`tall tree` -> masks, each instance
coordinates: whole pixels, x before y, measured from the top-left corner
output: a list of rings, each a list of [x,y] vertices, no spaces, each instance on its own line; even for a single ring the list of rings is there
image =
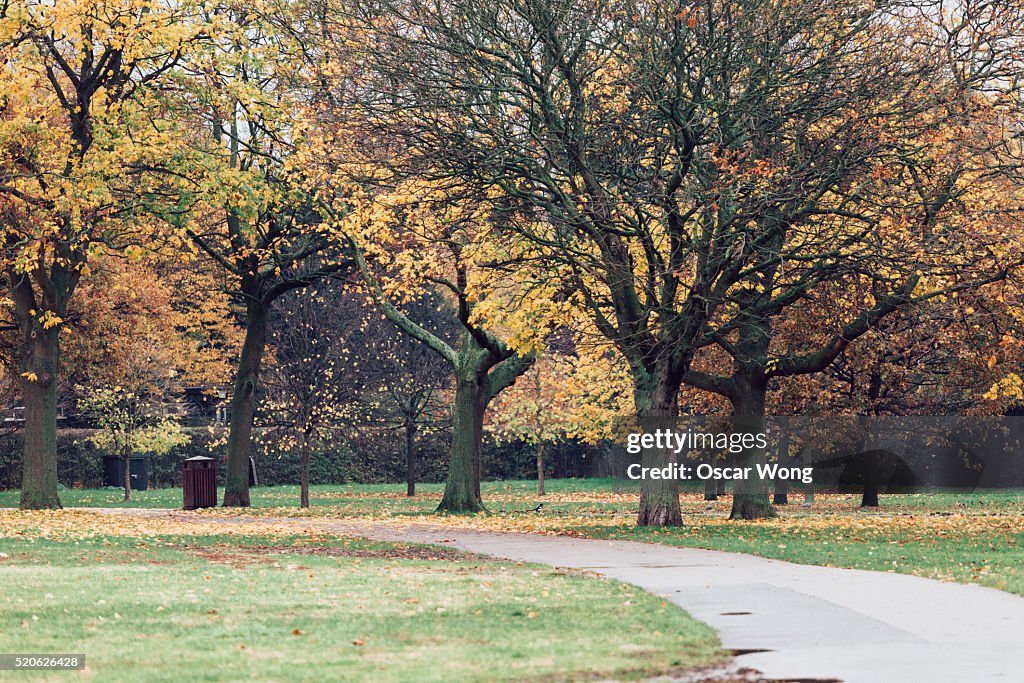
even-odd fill
[[[488,7],[474,0],[361,2],[345,18],[373,37],[352,43],[361,51],[361,79],[341,96],[379,140],[389,135],[408,151],[399,172],[457,179],[487,193],[497,190],[511,199],[503,227],[534,244],[583,299],[600,331],[621,351],[631,368],[635,409],[642,422],[654,427],[677,416],[680,385],[709,334],[733,289],[763,267],[797,231],[814,231],[823,216],[839,217],[866,201],[856,190],[877,164],[923,130],[885,123],[910,120],[965,92],[948,86],[937,99],[919,98],[920,82],[942,78],[938,47],[910,39],[927,24],[921,13],[869,1],[705,0],[696,3],[637,0],[582,5],[574,0],[518,0]],[[682,523],[675,480],[644,480],[637,524],[661,526]],[[832,233],[808,237],[805,248],[828,252]],[[756,400],[739,397],[738,417],[756,419]],[[641,455],[649,466],[665,464],[666,453],[650,450]]]
[[[182,106],[186,124],[199,123],[191,138],[198,151],[186,160],[179,191],[186,210],[178,221],[197,250],[225,270],[226,288],[233,298],[245,330],[231,395],[224,507],[248,506],[253,417],[266,347],[271,306],[283,294],[344,273],[351,265],[322,223],[302,172],[292,167],[296,146],[302,144],[302,113],[307,100],[302,87],[298,46],[282,28],[290,10],[287,4],[255,7],[225,5],[209,10],[208,21],[222,27],[203,52],[194,54],[183,70]]]
[[[1017,225],[1024,214],[1023,189],[1017,178],[1022,167],[1019,119],[1000,105],[1019,97],[1019,83],[1012,76],[1016,63],[1014,41],[1024,28],[1024,7],[967,3],[924,18],[901,29],[920,42],[906,58],[917,64],[931,64],[944,76],[919,82],[911,95],[919,100],[939,103],[890,122],[878,122],[878,134],[889,139],[888,155],[874,160],[872,169],[851,188],[838,188],[831,200],[836,210],[822,212],[798,229],[788,230],[777,248],[752,259],[742,281],[727,296],[711,337],[731,357],[732,373],[688,371],[685,382],[728,397],[737,416],[747,416],[753,430],[762,427],[770,381],[825,371],[851,344],[895,313],[926,301],[960,295],[1009,277],[1024,262],[1013,245],[1021,238]],[[738,481],[731,516],[744,519],[770,513],[763,481]],[[795,334],[777,335],[776,327],[787,314],[806,323]],[[895,127],[916,129],[914,136],[901,136]]]
[[[438,512],[479,512],[485,509],[480,492],[481,467],[480,458],[485,414],[491,401],[514,382],[534,362],[534,350],[543,335],[543,327],[530,327],[531,306],[511,310],[506,283],[487,267],[492,260],[484,237],[491,228],[491,202],[462,198],[427,181],[412,181],[391,186],[378,182],[363,200],[347,198],[344,206],[352,208],[339,227],[348,240],[364,283],[386,317],[405,334],[426,346],[450,366],[455,385],[452,402],[452,436],[448,477]],[[456,342],[446,340],[406,314],[401,302],[427,288],[439,288],[451,300],[452,325],[459,329]],[[414,208],[407,204],[408,197],[420,198]]]
[[[0,259],[4,280],[14,302],[14,320],[20,340],[16,363],[26,410],[21,508],[59,508],[56,474],[56,406],[61,333],[70,302],[96,253],[146,243],[154,224],[142,217],[155,188],[144,172],[170,153],[168,141],[151,113],[161,107],[153,94],[202,32],[192,2],[141,3],[136,0],[108,0],[96,3],[27,0],[0,4],[0,152]]]

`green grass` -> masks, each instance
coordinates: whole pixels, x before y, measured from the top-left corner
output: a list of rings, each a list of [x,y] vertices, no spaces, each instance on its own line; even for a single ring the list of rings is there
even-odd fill
[[[78,540],[0,539],[0,574],[5,598],[0,604],[0,653],[84,653],[96,680],[128,681],[319,680],[428,681],[552,679],[647,676],[706,664],[721,658],[715,634],[671,604],[626,584],[536,567],[453,554],[450,550],[352,540],[219,536],[139,538],[113,536]],[[69,680],[66,672],[8,674],[15,680]]]
[[[715,503],[710,511],[698,492],[692,489],[683,496],[684,528],[657,531],[636,528],[633,523],[637,502],[635,487],[617,480],[549,480],[547,497],[538,498],[533,481],[484,482],[483,497],[491,513],[486,527],[528,531],[543,530],[602,538],[615,538],[741,552],[801,563],[907,573],[968,583],[976,583],[1024,595],[1024,491],[1015,489],[883,495],[879,510],[861,510],[857,494],[820,494],[810,511],[796,504],[781,508],[781,519],[753,523],[724,520],[731,501],[728,497]],[[297,509],[298,488],[290,486],[252,489],[253,514],[275,515],[422,517],[426,522],[437,520],[433,515],[442,487],[439,483],[419,486],[417,498],[407,498],[401,485],[312,486],[312,510],[303,513]],[[116,489],[95,491],[68,490],[61,493],[65,506],[119,506],[121,495]],[[143,507],[180,507],[180,489],[138,492],[132,505]],[[17,505],[17,492],[1,492],[0,505]],[[524,512],[543,500],[545,505],[542,515]],[[790,496],[797,504],[803,497],[797,490]]]
[[[445,485],[436,483],[417,485],[417,497],[406,498],[404,484],[356,484],[311,486],[311,506],[349,507],[354,513],[367,514],[383,511],[399,514],[433,513]],[[59,494],[63,507],[164,508],[179,508],[183,505],[181,488],[155,489],[132,492],[132,501],[126,503],[123,499],[123,489],[110,487],[99,489],[62,489]],[[495,495],[515,496],[518,500],[508,503],[489,503],[489,507],[498,512],[519,510],[527,502],[544,500],[536,496],[536,483],[528,480],[482,482],[482,495],[486,499]],[[251,503],[254,508],[298,507],[299,486],[254,487],[250,489]],[[622,483],[608,479],[559,479],[550,481],[547,486],[548,493],[577,493],[610,492],[618,490]],[[20,494],[17,490],[0,491],[0,507],[18,507]],[[223,487],[218,489],[218,501],[223,500]],[[637,488],[627,484],[629,491]]]

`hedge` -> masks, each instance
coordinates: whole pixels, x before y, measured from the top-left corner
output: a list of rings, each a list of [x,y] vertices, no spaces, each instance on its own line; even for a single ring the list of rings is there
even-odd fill
[[[310,460],[310,480],[312,484],[383,483],[405,482],[405,459],[397,433],[383,433],[364,437],[357,442],[336,443],[312,453]],[[95,447],[86,439],[94,430],[80,429],[63,429],[58,431],[58,480],[64,487],[102,488],[103,458],[108,453]],[[162,456],[149,456],[147,466],[149,488],[180,487],[182,460],[198,455],[223,459],[223,446],[211,448],[211,443],[224,441],[225,429],[187,428],[192,440]],[[482,454],[482,467],[485,479],[532,479],[536,476],[535,447],[525,443],[497,444],[487,439]],[[567,441],[550,445],[546,448],[545,471],[548,477],[590,477],[598,451],[591,447]],[[257,448],[255,457],[260,485],[298,484],[299,479],[299,459],[296,453]],[[447,440],[445,435],[421,435],[418,439],[417,482],[443,482],[447,469]],[[21,473],[22,431],[0,435],[0,489],[20,488]],[[222,461],[218,466],[218,476],[222,480],[224,468]]]

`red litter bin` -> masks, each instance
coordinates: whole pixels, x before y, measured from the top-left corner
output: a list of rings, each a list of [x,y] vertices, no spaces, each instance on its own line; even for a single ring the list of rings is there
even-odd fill
[[[182,467],[182,481],[184,504],[184,510],[191,510],[208,507],[216,507],[217,503],[216,474],[215,460],[211,458],[202,456],[195,456],[184,461]]]

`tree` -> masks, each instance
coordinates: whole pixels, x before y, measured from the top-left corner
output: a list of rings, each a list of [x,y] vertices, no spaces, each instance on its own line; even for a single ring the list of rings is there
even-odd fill
[[[333,305],[353,313],[352,318],[343,327],[346,331],[342,340],[349,361],[344,368],[345,381],[350,388],[349,407],[358,413],[360,422],[365,425],[379,424],[386,428],[400,431],[403,454],[405,458],[407,495],[414,496],[417,477],[416,439],[421,430],[437,429],[439,425],[450,423],[448,400],[452,369],[446,361],[427,346],[412,338],[380,314],[379,309],[370,302],[357,302],[355,292]],[[451,344],[459,338],[456,314],[445,297],[428,288],[406,302],[402,310],[409,318],[435,335]]]
[[[96,273],[80,287],[81,299],[70,307],[67,320],[70,333],[66,344],[70,363],[60,382],[76,384],[74,406],[100,428],[86,440],[123,458],[125,500],[131,500],[130,456],[140,453],[162,454],[190,440],[178,422],[186,411],[182,401],[185,386],[225,377],[226,365],[223,350],[208,353],[208,337],[197,339],[192,317],[178,308],[180,292],[172,288],[174,278],[158,279],[154,274],[160,259],[153,256],[130,259],[107,256],[98,260]]]
[[[588,345],[585,336],[579,332],[572,335],[566,327],[554,335],[547,349],[517,383],[495,401],[488,427],[497,440],[509,442],[517,441],[533,446],[536,460],[538,496],[545,495],[544,472],[544,455],[546,446],[559,440],[574,439],[593,444],[612,436],[615,419],[628,410],[621,399],[629,392],[628,372],[624,372],[618,357],[604,345]]]
[[[790,230],[777,249],[752,259],[745,277],[727,296],[712,338],[730,357],[733,373],[689,371],[686,382],[729,398],[737,415],[764,416],[769,382],[826,370],[851,344],[895,313],[930,300],[963,294],[1007,278],[1023,262],[1015,248],[1017,223],[1024,209],[1017,175],[1021,167],[1019,129],[999,106],[1019,95],[1018,82],[1005,79],[1017,60],[1013,41],[1024,27],[1024,9],[983,4],[949,8],[941,15],[927,13],[922,25],[903,28],[922,42],[907,59],[919,64],[932,63],[944,76],[916,84],[915,98],[941,104],[909,112],[894,125],[916,128],[915,136],[902,137],[887,123],[878,125],[878,133],[891,140],[888,157],[876,159],[870,172],[858,181],[854,198],[847,189],[833,200],[838,209],[813,218],[802,230]],[[770,513],[766,495],[751,496],[748,481],[738,483],[731,516],[744,519]],[[776,335],[775,325],[788,314],[806,323],[790,337]],[[807,241],[827,239],[826,249]],[[877,491],[865,499],[877,506]],[[962,96],[949,97],[951,89]]]
[[[3,247],[0,255],[5,283],[10,292],[19,342],[16,363],[26,410],[21,508],[60,507],[56,486],[56,394],[63,321],[79,284],[96,253],[146,243],[155,225],[142,216],[156,189],[144,172],[169,153],[169,142],[152,116],[156,90],[200,34],[191,2],[141,4],[135,0],[111,0],[101,3],[23,1],[0,3],[0,67],[5,75],[0,87],[0,215]]]
[[[275,354],[275,360],[268,373],[262,406],[266,415],[260,422],[275,434],[274,447],[285,450],[298,450],[300,457],[300,507],[309,508],[309,465],[311,450],[330,433],[340,428],[345,419],[344,400],[346,389],[344,383],[346,359],[340,334],[346,328],[338,322],[337,309],[326,302],[323,294],[314,289],[299,296],[294,291],[280,299],[280,321],[273,326],[271,341]]]
[[[874,200],[856,191],[877,166],[913,144],[928,145],[924,129],[898,126],[963,95],[942,70],[939,45],[903,40],[927,29],[921,15],[900,7],[850,0],[816,3],[781,0],[708,0],[693,4],[638,1],[583,6],[572,0],[522,1],[487,7],[468,0],[439,4],[416,0],[364,3],[350,17],[373,39],[357,43],[364,54],[360,85],[347,91],[347,103],[376,135],[400,140],[409,160],[396,172],[457,179],[484,194],[498,190],[509,199],[505,231],[536,245],[549,267],[537,279],[565,278],[590,311],[596,325],[626,359],[632,372],[635,411],[651,427],[676,417],[680,385],[714,327],[740,324],[720,319],[738,286],[777,261],[773,255],[803,232],[807,259],[828,265],[834,231],[813,232]],[[675,480],[644,480],[637,524],[658,526],[681,524]],[[756,430],[762,407],[755,386],[737,391],[736,418]],[[741,500],[751,516],[767,511],[767,493],[755,490]],[[871,231],[845,231],[844,242],[870,244]],[[937,99],[922,98],[920,84],[937,80],[950,87],[930,89]],[[664,465],[665,453],[647,450],[644,465]],[[834,254],[836,270],[848,270],[845,252]]]
[[[197,250],[221,266],[230,282],[226,285],[246,329],[231,394],[224,507],[250,505],[248,482],[253,419],[268,334],[268,322],[273,302],[286,293],[344,273],[352,266],[318,215],[309,183],[291,158],[303,141],[301,113],[306,103],[296,65],[301,64],[301,49],[281,27],[290,10],[282,4],[263,13],[247,7],[223,6],[211,12],[207,19],[226,28],[200,52],[193,55],[183,76],[186,89],[179,106],[187,122],[200,124],[190,137],[198,152],[182,162],[180,189],[182,208],[177,220]]]
[[[178,446],[189,442],[189,436],[184,434],[176,418],[182,408],[167,396],[159,391],[160,387],[147,384],[134,387],[121,385],[96,386],[82,389],[84,396],[78,403],[79,409],[91,416],[100,430],[86,438],[94,445],[121,455],[124,465],[124,501],[130,501],[132,488],[130,461],[132,456],[139,453],[163,454]],[[134,384],[139,377],[125,379]]]
[[[134,258],[107,255],[98,259],[90,278],[82,283],[66,317],[67,333],[61,353],[66,359],[60,377],[59,399],[70,409],[82,397],[75,387],[120,384],[124,377],[136,374],[139,358],[158,357],[173,381],[167,386],[170,393],[182,393],[186,387],[213,388],[224,385],[231,376],[233,362],[241,342],[239,330],[230,317],[226,297],[216,289],[211,272],[201,268],[202,262],[180,262],[180,253],[155,252]]]
[[[427,183],[413,181],[396,187],[377,182],[361,201],[355,194],[345,202],[352,209],[337,228],[348,240],[365,288],[374,297],[384,315],[400,330],[438,355],[451,369],[454,379],[451,456],[444,494],[438,512],[479,512],[485,510],[480,493],[480,454],[486,409],[493,399],[512,384],[534,362],[534,350],[545,327],[529,327],[527,318],[536,313],[528,305],[510,314],[506,289],[487,264],[491,260],[483,238],[491,228],[489,202],[462,198]],[[448,341],[408,316],[400,302],[427,287],[438,287],[451,299],[453,319],[446,326],[459,328],[457,343]],[[420,198],[415,209],[406,204],[407,197]],[[351,171],[335,166],[335,173],[346,174]]]

